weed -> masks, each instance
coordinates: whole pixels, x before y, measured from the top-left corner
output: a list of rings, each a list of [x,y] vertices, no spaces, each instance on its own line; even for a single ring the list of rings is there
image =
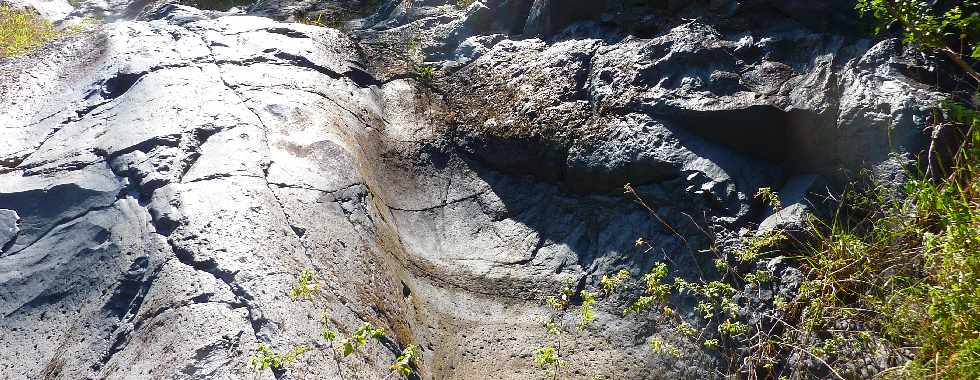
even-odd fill
[[[309,350],[301,345],[292,347],[289,351],[284,354],[274,350],[269,346],[260,342],[257,347],[257,354],[252,356],[250,360],[251,365],[254,372],[259,373],[267,369],[280,369],[289,364],[295,363],[301,355]]]
[[[682,353],[679,348],[671,344],[664,341],[658,337],[652,337],[649,341],[649,345],[652,351],[656,353],[664,353],[674,357],[681,357]]]
[[[788,236],[783,231],[777,230],[772,230],[757,236],[751,236],[742,240],[738,248],[735,249],[735,255],[738,260],[743,263],[751,262],[762,256],[778,252],[782,244],[788,240]],[[719,266],[716,262],[716,267]]]
[[[319,337],[327,342],[329,349],[323,352],[324,356],[328,354],[336,363],[338,376],[343,378],[344,368],[344,362],[347,358],[360,352],[367,346],[372,339],[380,340],[385,338],[385,330],[366,322],[346,336],[336,329],[330,327],[331,321],[330,313],[322,312],[321,317],[322,329]],[[257,374],[268,368],[280,369],[295,362],[299,356],[309,351],[305,346],[295,346],[289,351],[285,353],[279,353],[263,343],[259,343],[257,355],[253,356],[250,361],[253,369]],[[289,295],[293,301],[303,300],[316,301],[315,295],[321,290],[322,284],[316,280],[315,271],[307,268],[302,271],[298,277],[297,282],[290,288]],[[410,376],[421,355],[419,347],[413,344],[409,344],[390,366],[393,373],[406,377]]]
[[[321,284],[314,279],[314,275],[312,269],[304,269],[301,273],[298,283],[290,290],[289,295],[291,299],[296,300],[306,298],[311,298],[321,288]]]
[[[630,273],[628,270],[622,269],[612,276],[603,275],[600,280],[600,285],[604,294],[608,296],[615,291],[619,290],[624,286],[624,282],[630,278]]]
[[[356,352],[362,347],[367,344],[368,338],[372,338],[379,339],[384,337],[384,328],[376,328],[369,323],[365,323],[358,328],[348,337],[341,341],[341,348],[343,356],[348,356]]]
[[[770,187],[764,187],[759,189],[755,196],[756,198],[760,199],[767,205],[777,211],[782,210],[782,204],[780,198],[777,193],[773,191]]]
[[[409,376],[413,373],[413,367],[418,365],[418,361],[421,356],[418,346],[411,344],[409,344],[396,359],[394,363],[389,367],[395,372],[407,378]]]
[[[560,374],[560,369],[567,364],[560,357],[559,350],[552,346],[547,346],[538,349],[534,358],[535,363],[536,363],[545,370],[549,377],[553,379],[558,379]]]
[[[431,65],[420,64],[415,66],[415,73],[416,77],[421,83],[429,85],[433,83],[436,77],[436,67]]]
[[[339,29],[343,27],[344,21],[340,17],[336,16],[332,16],[325,19],[323,18],[324,14],[320,13],[314,18],[307,16],[299,17],[299,22],[308,25],[330,28],[335,29]]]

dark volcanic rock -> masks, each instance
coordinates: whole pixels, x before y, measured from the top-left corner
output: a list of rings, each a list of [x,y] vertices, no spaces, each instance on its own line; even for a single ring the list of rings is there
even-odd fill
[[[385,378],[389,364],[406,344],[419,343],[424,351],[417,375],[425,379],[529,378],[540,373],[530,357],[545,340],[543,300],[567,281],[589,288],[604,274],[626,268],[636,276],[668,258],[672,277],[699,278],[712,259],[698,252],[713,241],[725,250],[743,230],[799,226],[814,189],[838,184],[863,168],[895,174],[895,157],[915,157],[925,145],[929,108],[943,93],[907,76],[910,53],[893,40],[874,41],[831,24],[851,10],[835,1],[731,1],[605,2],[541,0],[326,2],[267,0],[226,12],[149,2],[104,5],[119,20],[61,40],[27,56],[0,60],[0,101],[0,344],[11,352],[0,359],[0,372],[12,378],[244,378],[257,341],[282,350],[297,344],[322,349],[320,315],[329,312],[329,326],[348,334],[366,321],[385,328],[390,338],[339,369],[328,356],[308,355],[294,369],[259,374],[283,378]],[[655,322],[635,323],[621,319],[622,304],[598,307],[595,327],[568,342],[569,373],[634,379],[717,378],[729,364]],[[324,288],[312,301],[290,301],[288,289],[305,267],[314,269]],[[343,29],[276,21],[321,14],[343,16]],[[786,208],[774,213],[753,196],[760,187],[780,189]],[[650,351],[648,337],[659,336],[683,349],[680,357]],[[658,218],[620,194],[628,181]],[[657,248],[645,253],[633,245],[640,236]],[[691,300],[678,299],[679,313],[693,314]],[[84,1],[74,13],[82,15],[97,4]],[[779,266],[788,283],[795,272]]]

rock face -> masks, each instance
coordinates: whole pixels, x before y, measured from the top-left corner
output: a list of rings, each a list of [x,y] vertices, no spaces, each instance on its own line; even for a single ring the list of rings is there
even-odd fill
[[[292,369],[262,372],[277,378],[385,378],[389,364],[406,344],[421,344],[423,357],[416,374],[423,379],[529,378],[541,373],[530,358],[545,341],[543,298],[556,293],[566,279],[579,287],[593,287],[601,275],[625,268],[638,275],[668,257],[672,276],[698,277],[711,261],[695,252],[715,239],[722,247],[769,216],[754,195],[758,187],[787,188],[797,205],[816,182],[839,183],[850,173],[887,164],[892,152],[917,154],[925,144],[928,107],[943,94],[913,79],[918,60],[893,40],[875,41],[829,28],[823,22],[850,10],[827,2],[672,2],[638,12],[601,2],[559,6],[549,0],[489,0],[464,6],[436,1],[385,2],[372,17],[348,21],[349,31],[165,4],[122,4],[138,20],[120,20],[58,41],[26,56],[0,61],[0,339],[0,372],[11,378],[248,378],[248,359],[258,341],[284,351],[295,344],[327,349],[319,337],[321,312],[328,312],[327,325],[348,334],[366,321],[386,329],[388,337],[340,367],[327,356],[311,355]],[[623,321],[620,302],[599,308],[597,324],[568,343],[569,374],[626,378],[711,378],[724,376],[726,361],[686,342],[655,322]],[[287,293],[304,267],[313,269],[324,288],[313,300],[292,301]],[[649,351],[645,339],[659,334],[683,349],[681,357]],[[253,11],[282,19],[301,7],[269,3]],[[658,218],[620,194],[628,181]],[[418,55],[438,71],[434,80],[417,80]],[[764,225],[799,222],[795,208]],[[641,236],[657,248],[647,254],[632,245]]]
[[[17,213],[11,210],[2,209],[0,212],[0,246],[4,246],[8,243],[12,241],[19,231],[17,224],[19,217]]]

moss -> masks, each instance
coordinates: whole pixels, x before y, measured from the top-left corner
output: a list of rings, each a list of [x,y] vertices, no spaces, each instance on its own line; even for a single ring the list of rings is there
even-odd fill
[[[41,17],[36,13],[30,10],[19,9],[6,5],[0,5],[0,57],[11,57],[27,53],[47,43],[61,34],[51,22]]]

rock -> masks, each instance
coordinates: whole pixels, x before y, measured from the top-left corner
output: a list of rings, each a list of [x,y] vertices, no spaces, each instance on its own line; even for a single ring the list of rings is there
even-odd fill
[[[802,238],[801,234],[811,228],[811,218],[817,218],[825,215],[816,211],[823,211],[824,205],[823,200],[819,198],[821,194],[827,194],[830,190],[827,183],[818,176],[812,175],[801,175],[790,178],[776,193],[782,206],[779,210],[767,209],[768,214],[759,225],[756,231],[757,236],[775,232],[783,232],[797,241]]]
[[[20,219],[16,211],[4,209],[0,209],[0,247],[6,248],[6,245],[13,240],[20,230],[18,226],[18,222]]]
[[[417,374],[422,379],[526,378],[539,373],[530,356],[547,341],[542,300],[558,292],[566,279],[581,287],[595,287],[602,275],[626,268],[636,275],[669,258],[671,277],[697,279],[712,257],[691,253],[715,243],[726,250],[744,229],[797,228],[811,210],[807,194],[866,168],[895,174],[894,160],[919,154],[928,108],[943,93],[906,75],[901,45],[809,23],[807,13],[837,14],[830,2],[771,4],[726,1],[657,3],[655,7],[605,2],[560,6],[554,1],[488,0],[462,7],[443,1],[389,1],[361,19],[363,2],[269,1],[227,12],[156,3],[105,3],[107,13],[121,18],[92,32],[67,37],[30,55],[0,61],[0,98],[0,116],[0,201],[0,224],[4,249],[0,258],[0,341],[12,354],[0,358],[0,372],[19,378],[241,378],[259,341],[283,352],[296,344],[322,349],[320,314],[329,312],[328,326],[347,334],[366,322],[386,329],[388,338],[364,349],[350,367],[318,355],[305,356],[301,367],[258,373],[259,377],[384,378],[401,349],[414,342],[424,350]],[[595,330],[577,332],[569,347],[570,373],[615,375],[624,378],[716,378],[728,362],[654,323],[633,323],[620,318],[621,305],[598,306]],[[313,269],[324,288],[312,300],[291,301],[287,292],[305,268]],[[353,14],[339,29],[285,22],[316,14]],[[778,188],[785,207],[770,216],[753,194],[764,187]],[[803,278],[798,270],[773,261],[783,296]],[[684,350],[680,359],[649,351],[646,340],[656,334]],[[420,81],[422,66],[438,68],[431,81]],[[633,244],[640,237],[657,247],[646,253]],[[691,301],[680,300],[678,313],[694,313]],[[621,194],[627,182],[636,193]]]

